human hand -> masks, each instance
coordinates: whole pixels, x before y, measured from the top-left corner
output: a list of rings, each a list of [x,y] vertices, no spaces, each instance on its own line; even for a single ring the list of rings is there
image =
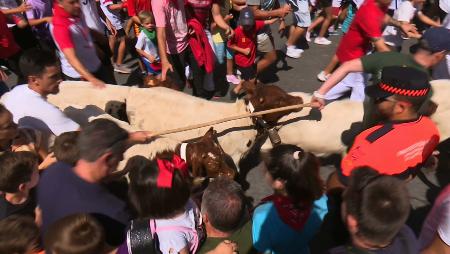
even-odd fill
[[[105,88],[106,86],[106,85],[103,81],[96,78],[91,78],[93,79],[88,80],[94,87],[99,88]]]
[[[238,247],[237,244],[229,240],[224,240],[216,246],[216,248],[206,253],[209,254],[237,254]]]
[[[314,106],[320,110],[321,110],[325,107],[326,103],[325,98],[324,100],[324,95],[321,94],[316,91],[312,97],[310,102],[313,108]]]
[[[229,14],[224,17],[224,21],[228,22],[229,21],[233,18],[233,15],[231,14]]]
[[[1,68],[0,70],[0,81],[7,81],[8,77],[8,76]]]
[[[225,35],[228,37],[226,38],[230,38],[234,36],[234,30],[230,27],[228,27],[228,28],[225,33]]]
[[[250,48],[246,48],[245,50],[244,48],[242,53],[247,56],[249,56],[251,52],[251,49]]]
[[[51,153],[49,153],[46,157],[40,164],[39,166],[39,170],[42,170],[47,168],[54,163],[58,162],[53,152]]]
[[[137,131],[129,134],[129,140],[134,143],[146,143],[150,141],[154,136],[151,131]]]
[[[169,61],[164,61],[162,62],[161,63],[161,81],[165,81],[167,77],[167,73],[170,69],[171,72],[173,72],[173,68]]]
[[[418,33],[417,26],[416,28],[415,24],[406,23],[402,23],[400,26],[400,28],[404,34],[414,33]]]
[[[291,11],[292,13],[292,9],[291,5],[287,4],[286,4],[282,7],[281,8],[280,17],[282,18],[289,14]]]
[[[50,17],[46,17],[44,18],[45,20],[48,24],[52,23],[52,18],[53,18],[51,15]]]
[[[25,12],[32,9],[32,6],[29,4],[25,2],[23,2],[18,8],[19,11],[21,12]]]

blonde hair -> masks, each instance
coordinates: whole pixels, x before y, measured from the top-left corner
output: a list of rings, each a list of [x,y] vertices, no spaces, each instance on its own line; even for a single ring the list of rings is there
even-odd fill
[[[138,17],[141,23],[145,23],[147,21],[154,22],[154,17],[152,13],[148,11],[144,11],[146,10],[142,11],[138,13]]]

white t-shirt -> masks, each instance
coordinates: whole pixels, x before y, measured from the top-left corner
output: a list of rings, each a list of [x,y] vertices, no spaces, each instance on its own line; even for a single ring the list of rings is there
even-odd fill
[[[123,28],[122,23],[122,21],[120,17],[120,11],[118,10],[110,10],[109,11],[108,6],[114,4],[112,0],[100,0],[100,6],[104,14],[109,20],[116,30],[119,30]]]
[[[26,84],[17,86],[12,90],[3,95],[1,99],[3,105],[13,114],[13,121],[21,127],[26,128],[36,129],[41,131],[45,134],[53,134],[57,136],[65,132],[78,130],[80,126],[69,118],[59,109],[50,103],[38,93],[32,90]]]
[[[150,39],[146,36],[144,32],[140,32],[136,43],[135,48],[143,50],[147,53],[155,57],[155,60],[159,60],[159,56],[157,47],[156,47]]]
[[[447,185],[444,189],[439,195],[434,204],[432,209],[429,213],[422,227],[419,239],[420,245],[421,250],[427,247],[431,244],[437,233],[442,240],[445,244],[450,246],[450,185]]]
[[[405,22],[411,22],[411,21],[418,10],[413,5],[410,1],[404,1],[397,10],[395,10],[393,17],[395,20]],[[387,26],[383,32],[383,37],[387,45],[398,47],[401,46],[403,41],[402,36],[402,34],[399,28],[392,26]]]
[[[102,23],[98,13],[96,4],[95,0],[80,0],[81,6],[81,10],[83,14],[84,19],[86,23],[89,28],[103,34],[105,31],[105,27],[103,23]]]
[[[192,233],[183,232],[171,230],[165,231],[158,231],[158,229],[162,229],[164,227],[183,227],[191,229],[195,232],[197,230],[196,225],[201,225],[201,218],[200,213],[197,207],[193,201],[189,200],[186,206],[186,209],[184,213],[174,218],[170,219],[156,219],[156,227],[159,243],[160,249],[163,254],[169,254],[170,249],[174,249],[172,253],[177,253],[181,250],[186,247],[189,249],[194,242],[194,234]]]

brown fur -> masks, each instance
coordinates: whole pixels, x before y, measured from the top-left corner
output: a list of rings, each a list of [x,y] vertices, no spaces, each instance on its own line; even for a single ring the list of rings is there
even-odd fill
[[[169,77],[167,77],[165,81],[161,81],[160,78],[158,78],[152,75],[148,75],[144,78],[143,82],[143,86],[146,87],[152,88],[155,87],[165,87],[170,89],[179,90],[180,90],[179,86]]]

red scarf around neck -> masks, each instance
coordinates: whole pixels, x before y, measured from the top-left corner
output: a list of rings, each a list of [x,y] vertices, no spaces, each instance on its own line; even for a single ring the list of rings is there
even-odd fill
[[[297,205],[293,204],[292,200],[288,197],[279,194],[275,194],[262,199],[262,203],[269,202],[273,202],[278,214],[283,222],[285,223],[293,229],[298,231],[301,230],[306,223],[312,210],[312,206],[305,206],[302,208]]]

